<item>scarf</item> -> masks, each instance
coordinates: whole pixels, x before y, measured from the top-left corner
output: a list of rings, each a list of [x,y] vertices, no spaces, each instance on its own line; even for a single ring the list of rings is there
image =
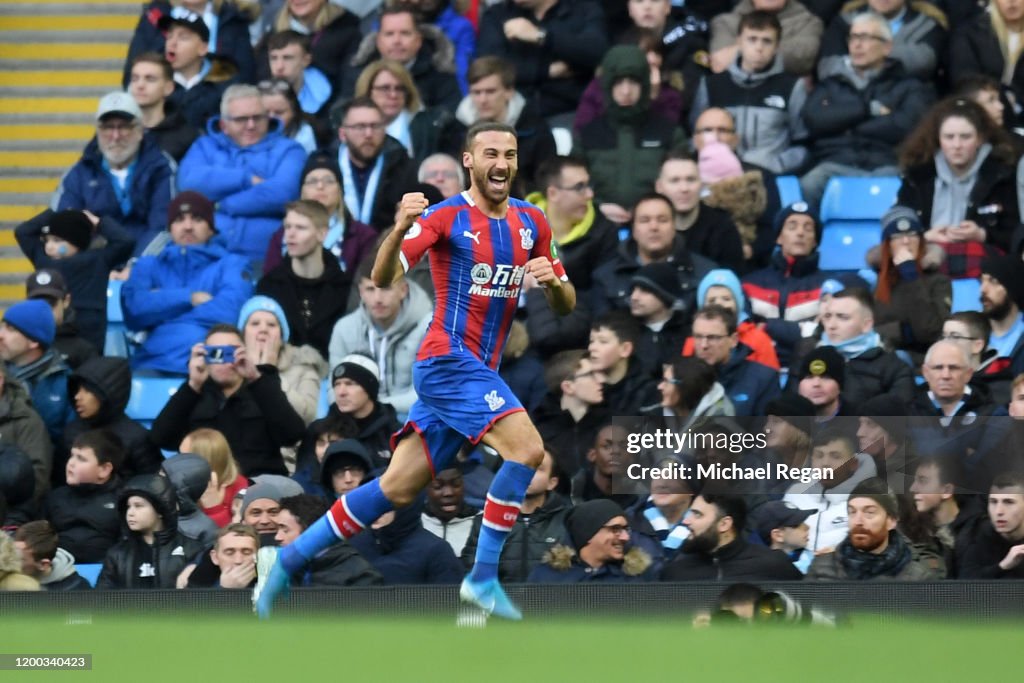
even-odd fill
[[[663,548],[670,551],[678,550],[690,534],[690,530],[682,524],[682,519],[674,525],[670,524],[650,498],[644,506],[643,513],[655,532]]]
[[[360,195],[357,188],[349,154],[346,146],[342,146],[339,155],[339,165],[343,178],[344,201],[354,219],[368,225],[372,225],[372,217],[375,200],[382,173],[383,163],[383,153],[378,154],[377,158],[368,178],[364,195]]]
[[[133,205],[131,195],[131,189],[135,170],[138,164],[138,161],[141,150],[141,142],[140,144],[140,150],[127,168],[125,174],[123,184],[119,177],[113,172],[106,158],[102,159],[102,168],[109,179],[123,217],[128,217],[131,213]]]
[[[889,532],[889,543],[885,550],[879,554],[859,550],[853,547],[848,538],[839,544],[836,551],[840,561],[850,578],[856,580],[867,580],[882,576],[894,576],[900,573],[912,559],[912,554],[911,550],[900,533],[894,530]]]
[[[986,143],[979,148],[975,161],[963,176],[957,176],[950,167],[946,159],[940,150],[935,153],[935,162],[936,174],[930,227],[957,225],[965,218],[970,201],[970,195],[976,182],[979,168],[991,152],[992,146]]]
[[[409,127],[412,118],[410,114],[407,110],[403,109],[386,129],[386,133],[398,140],[406,149],[410,156],[414,156],[414,152]]]
[[[53,350],[49,348],[41,357],[34,361],[25,365],[15,366],[11,364],[7,364],[7,371],[11,377],[22,382],[30,388],[49,366],[53,360],[54,356]]]
[[[881,346],[881,339],[879,334],[875,330],[841,342],[834,342],[829,339],[827,333],[822,333],[821,339],[818,346],[833,346],[847,360],[852,360],[865,352]]]

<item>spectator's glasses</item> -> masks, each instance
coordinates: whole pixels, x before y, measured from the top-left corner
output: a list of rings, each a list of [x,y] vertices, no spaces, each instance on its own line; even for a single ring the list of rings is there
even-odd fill
[[[130,122],[103,122],[98,125],[99,132],[107,136],[120,135],[128,135],[136,129],[137,124]]]
[[[344,124],[340,127],[344,130],[361,134],[377,133],[385,129],[385,124],[381,123],[360,123],[358,124]]]
[[[944,365],[940,364],[930,364],[925,367],[934,372],[940,372],[947,371],[951,373],[958,373],[968,369],[964,366],[953,364],[948,364]]]
[[[718,135],[727,135],[735,133],[735,128],[720,126],[708,126],[696,129],[695,133],[701,135],[711,133]]]
[[[706,335],[691,335],[695,343],[705,342],[712,343],[718,343],[729,337],[729,335],[711,334]]]
[[[847,41],[851,43],[854,42],[867,42],[872,40],[884,43],[889,42],[886,38],[877,35],[865,33],[850,33],[848,36]]]
[[[404,95],[407,91],[406,86],[398,84],[399,85],[376,85],[371,88],[372,92],[379,94],[384,94],[388,95],[399,94]]]
[[[631,527],[628,525],[605,525],[600,528],[611,532],[616,536],[620,535],[624,533],[628,535],[631,531]]]
[[[959,333],[944,333],[940,336],[942,340],[957,341],[963,341],[965,340],[972,341],[980,339],[976,337],[963,335]]]
[[[441,169],[434,169],[424,173],[424,180],[434,179],[441,180],[455,180],[459,179],[459,175],[456,171]]]
[[[592,185],[588,182],[582,182],[582,181],[570,186],[556,186],[560,190],[572,192],[577,193],[583,193],[587,191],[592,189]]]
[[[241,116],[227,117],[225,118],[230,122],[240,124],[244,126],[251,124],[255,125],[266,122],[268,119],[268,115],[264,113],[262,114],[257,114]]]
[[[293,90],[287,81],[281,80],[264,80],[259,83],[257,87],[261,94],[272,94],[277,93],[286,94]]]
[[[303,183],[303,186],[308,187],[332,187],[338,185],[337,179],[331,175],[325,176],[311,176],[306,178]]]

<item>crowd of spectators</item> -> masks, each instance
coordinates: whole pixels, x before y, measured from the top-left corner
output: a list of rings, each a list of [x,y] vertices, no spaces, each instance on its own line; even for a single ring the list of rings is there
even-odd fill
[[[467,187],[460,157],[465,129],[481,120],[508,123],[520,140],[515,193],[544,209],[579,301],[571,315],[557,317],[529,277],[521,283],[519,315],[500,371],[530,411],[547,447],[499,565],[505,582],[1024,579],[1024,269],[1020,207],[1024,188],[1024,5],[1014,0],[738,0],[435,0],[355,2],[351,0],[154,0],[143,8],[124,69],[124,86],[98,100],[95,136],[61,180],[51,208],[16,228],[17,242],[35,267],[22,302],[9,307],[0,325],[0,537],[0,589],[87,589],[75,564],[102,564],[95,588],[244,588],[254,585],[260,546],[289,544],[338,497],[387,468],[392,435],[415,400],[411,365],[432,316],[434,293],[426,260],[389,288],[374,285],[369,270],[403,193],[422,192],[435,204]],[[303,586],[458,583],[475,554],[484,494],[502,454],[468,445],[413,504],[376,520],[364,534],[319,556],[298,581]],[[901,176],[896,204],[877,222],[877,242],[859,272],[821,269],[821,196],[834,176]],[[713,438],[683,450],[632,449],[632,433],[612,416],[638,416],[645,428],[722,438],[765,437],[738,452]],[[179,385],[150,423],[129,417],[132,385],[170,378]],[[121,293],[127,352],[115,357],[107,328],[107,289]],[[705,471],[695,478],[630,480],[632,464]],[[955,279],[979,281],[978,310],[952,312]],[[758,480],[725,483],[707,472],[726,467],[763,471]],[[803,200],[782,204],[777,176],[798,175]],[[779,468],[810,468],[809,480],[788,480]]]

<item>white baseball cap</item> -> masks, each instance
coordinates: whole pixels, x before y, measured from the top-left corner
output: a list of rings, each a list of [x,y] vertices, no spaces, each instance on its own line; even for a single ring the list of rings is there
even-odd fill
[[[103,96],[100,100],[96,116],[96,120],[98,121],[111,114],[119,114],[129,118],[138,119],[142,119],[142,113],[139,106],[131,95],[122,91],[114,91]]]

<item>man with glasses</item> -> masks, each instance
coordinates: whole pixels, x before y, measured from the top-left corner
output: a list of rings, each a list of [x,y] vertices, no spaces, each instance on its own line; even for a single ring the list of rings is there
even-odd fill
[[[395,209],[405,192],[409,191],[415,182],[417,166],[409,157],[402,143],[386,134],[383,113],[369,97],[357,97],[344,103],[332,112],[332,120],[339,122],[338,135],[339,142],[338,162],[343,182],[343,195],[346,206],[355,220],[371,226],[379,232],[393,225]]]
[[[449,199],[462,191],[465,185],[465,172],[460,163],[453,157],[444,153],[436,153],[429,156],[421,162],[417,174],[418,182],[432,185],[438,189],[444,199]]]
[[[144,135],[141,110],[130,94],[123,92],[110,92],[100,100],[96,118],[96,134],[86,147],[80,160],[66,173],[59,186],[52,202],[54,210],[87,210],[100,219],[110,218],[118,222],[132,234],[136,242],[134,256],[140,255],[159,232],[165,229],[167,210],[171,198],[173,179],[173,161],[161,151],[155,139]]]
[[[803,119],[812,140],[811,153],[812,169],[799,179],[804,199],[816,206],[819,202],[831,176],[898,176],[896,149],[917,123],[935,99],[934,87],[907,75],[902,65],[890,56],[893,49],[893,31],[884,16],[868,11],[853,19],[848,37],[849,55],[834,74],[821,81],[808,98],[803,110]]]
[[[631,547],[632,533],[624,510],[615,501],[600,499],[580,504],[570,511],[565,520],[565,527],[572,546],[558,545],[549,550],[541,564],[534,568],[527,580],[532,583],[616,583],[654,580],[654,566],[651,556],[636,546]]]
[[[551,129],[534,106],[529,106],[525,96],[515,89],[516,71],[512,63],[498,56],[486,56],[478,58],[472,62],[467,72],[469,91],[459,104],[456,113],[457,120],[468,128],[479,121],[489,121],[506,123],[514,127],[519,141],[519,159],[520,169],[518,182],[512,193],[522,196],[526,194],[526,189],[535,189],[538,170],[541,164],[557,155],[557,150]]]
[[[780,389],[777,371],[765,365],[748,359],[752,349],[739,341],[737,330],[737,319],[735,313],[719,305],[710,305],[698,311],[693,321],[692,336],[694,343],[694,355],[713,367],[735,410],[735,415],[741,417],[766,415],[767,403],[780,394]]]
[[[229,251],[244,256],[256,265],[263,260],[272,233],[279,227],[287,203],[298,198],[300,174],[305,161],[305,152],[301,146],[284,135],[279,121],[269,119],[258,89],[250,85],[232,85],[223,94],[220,119],[211,120],[208,133],[194,143],[180,165],[179,189],[200,191],[216,204],[216,226]]]
[[[818,78],[823,79],[841,70],[843,61],[848,54],[846,38],[852,21],[861,11],[871,10],[885,17],[894,35],[892,56],[903,65],[908,74],[925,81],[932,81],[940,62],[945,62],[947,30],[950,25],[945,14],[935,3],[916,0],[860,0],[845,5],[842,12],[830,22],[823,37],[817,70]]]

